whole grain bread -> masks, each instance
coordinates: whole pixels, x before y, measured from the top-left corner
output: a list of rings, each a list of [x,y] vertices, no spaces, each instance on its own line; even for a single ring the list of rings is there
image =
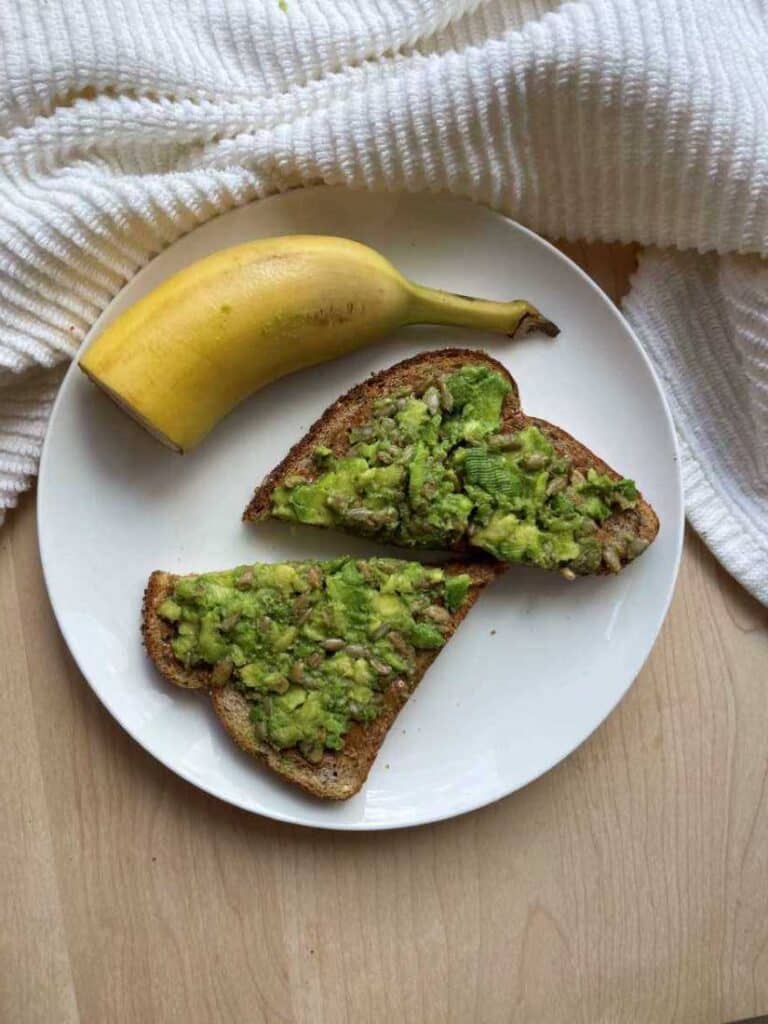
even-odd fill
[[[319,475],[313,459],[313,450],[320,445],[327,446],[338,458],[347,455],[349,448],[348,431],[370,420],[375,400],[402,388],[421,392],[439,375],[449,374],[469,364],[486,365],[502,375],[512,385],[502,407],[501,433],[515,432],[530,424],[536,425],[550,440],[558,454],[570,458],[575,468],[584,473],[590,468],[618,480],[622,477],[593,452],[561,428],[542,419],[527,416],[522,410],[517,384],[505,367],[483,351],[463,349],[443,349],[427,352],[400,362],[355,386],[330,406],[257,488],[243,515],[245,521],[257,521],[270,518],[273,491],[290,475],[313,480]],[[659,520],[650,504],[640,495],[634,508],[615,512],[601,525],[595,536],[603,545],[627,533],[635,534],[650,544],[658,533]],[[461,538],[452,549],[455,554],[464,557],[482,557],[477,548],[472,548],[466,538]],[[597,574],[610,574],[610,570],[603,564]]]
[[[386,735],[397,715],[440,651],[436,650],[420,650],[416,652],[416,671],[413,680],[395,679],[385,692],[383,710],[373,722],[365,724],[354,723],[346,735],[344,748],[337,752],[326,750],[319,764],[310,764],[295,748],[279,751],[258,738],[249,716],[250,706],[236,686],[229,684],[218,687],[213,684],[211,671],[208,667],[187,668],[175,657],[170,645],[174,635],[173,626],[158,615],[157,608],[172,592],[179,577],[157,570],[151,575],[144,594],[142,624],[143,639],[147,652],[164,678],[181,687],[203,690],[210,696],[214,710],[227,731],[239,747],[288,781],[319,798],[341,800],[351,797],[362,787]],[[450,639],[486,584],[503,571],[503,567],[491,562],[467,564],[455,562],[444,567],[447,574],[467,573],[472,581],[466,600],[460,609],[452,614],[446,628],[446,640]]]

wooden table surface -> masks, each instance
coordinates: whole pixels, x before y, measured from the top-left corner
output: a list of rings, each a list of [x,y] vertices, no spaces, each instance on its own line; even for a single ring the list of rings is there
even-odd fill
[[[0,532],[0,685],[5,696],[0,755],[0,1020],[9,1024],[258,1022],[466,1024],[521,1021],[530,1024],[716,1023],[768,1012],[768,638],[765,611],[729,578],[694,535],[688,534],[676,596],[655,650],[625,700],[584,746],[544,777],[496,805],[449,822],[391,834],[334,834],[285,826],[241,812],[197,791],[153,760],[127,736],[95,698],[68,656],[47,603],[37,552],[33,495],[29,495]],[[631,248],[569,245],[567,249],[615,298],[623,294],[633,263]]]

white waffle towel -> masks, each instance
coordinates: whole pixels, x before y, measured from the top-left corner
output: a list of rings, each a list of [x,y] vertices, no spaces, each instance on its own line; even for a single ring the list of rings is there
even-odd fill
[[[217,213],[289,186],[322,181],[380,190],[442,189],[489,204],[547,236],[641,243],[646,247],[624,309],[666,385],[682,445],[688,518],[724,565],[759,599],[768,604],[768,249],[768,7],[757,0],[163,0],[3,0],[0,17],[0,515],[30,486],[61,369],[101,310],[131,275],[165,245]]]

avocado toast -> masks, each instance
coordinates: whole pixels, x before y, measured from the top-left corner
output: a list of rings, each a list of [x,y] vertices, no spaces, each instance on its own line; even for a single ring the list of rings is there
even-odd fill
[[[502,569],[491,562],[432,566],[388,558],[356,559],[345,557],[330,560],[242,566],[230,571],[182,577],[154,571],[144,594],[143,633],[146,650],[163,676],[176,685],[208,692],[217,716],[238,745],[286,779],[321,799],[347,799],[359,790],[395,717],[487,583]]]
[[[490,555],[502,562],[523,563],[559,571],[567,578],[617,572],[646,549],[658,532],[658,518],[634,485],[561,428],[523,413],[515,381],[502,365],[482,351],[446,349],[407,359],[359,384],[333,404],[260,485],[244,513],[245,520],[277,519],[342,530],[399,546],[448,550],[465,557]]]

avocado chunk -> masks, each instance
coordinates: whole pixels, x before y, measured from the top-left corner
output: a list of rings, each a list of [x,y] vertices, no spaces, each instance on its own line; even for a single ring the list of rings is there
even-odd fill
[[[635,507],[639,497],[634,482],[589,470],[585,475],[559,452],[545,432],[533,423],[508,433],[501,433],[504,402],[512,387],[502,374],[485,365],[469,364],[427,386],[421,394],[402,389],[375,401],[370,420],[347,431],[348,455],[336,458],[328,447],[317,448],[314,461],[319,473],[313,478],[289,478],[272,492],[271,515],[285,520],[336,527],[407,547],[453,548],[462,541],[505,562],[520,562],[572,574],[590,574],[611,561],[593,534],[614,511]],[[638,548],[637,539],[628,534],[622,541],[628,559]]]
[[[356,560],[346,556],[331,561],[242,566],[228,573],[214,573],[178,580],[171,595],[158,606],[158,615],[173,627],[172,651],[187,666],[210,666],[212,685],[234,684],[250,705],[250,717],[258,739],[279,750],[295,747],[312,764],[322,759],[324,750],[341,750],[352,724],[371,722],[381,713],[387,688],[399,677],[406,681],[416,677],[418,650],[438,650],[445,642],[451,613],[459,610],[468,599],[472,580],[465,574],[447,574],[443,569],[395,559]]]

